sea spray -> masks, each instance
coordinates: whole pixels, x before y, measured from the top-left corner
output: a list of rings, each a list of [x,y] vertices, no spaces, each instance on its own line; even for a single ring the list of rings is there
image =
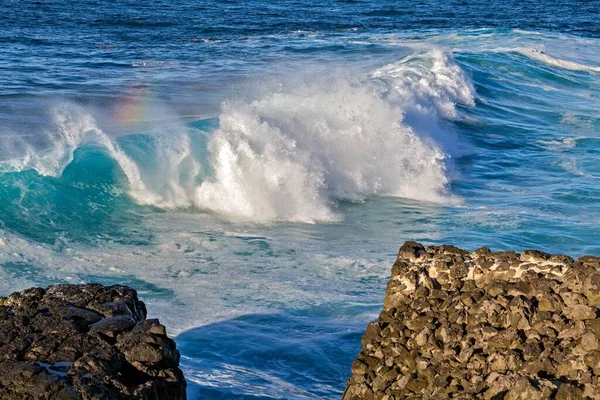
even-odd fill
[[[471,107],[475,105],[475,90],[470,80],[466,74],[456,63],[451,53],[445,52],[438,48],[429,46],[424,50],[418,50],[398,62],[387,65],[373,72],[372,77],[386,81],[393,88],[396,101],[400,102],[406,112],[429,114],[446,119],[460,119],[460,114],[457,108],[457,104]]]
[[[335,203],[339,200],[361,201],[371,195],[388,195],[442,203],[456,200],[447,191],[447,156],[456,150],[440,146],[440,142],[450,143],[455,136],[440,126],[441,118],[459,118],[456,103],[474,106],[474,89],[466,76],[449,55],[435,49],[418,57],[410,57],[376,71],[370,79],[356,79],[341,73],[320,79],[313,76],[293,82],[292,88],[269,93],[251,102],[234,102],[226,104],[220,117],[220,128],[213,134],[209,147],[215,175],[198,188],[194,201],[197,206],[226,214],[261,220],[284,220],[310,222],[336,220]],[[385,96],[390,89],[396,91],[393,96]],[[450,138],[441,138],[445,132]]]

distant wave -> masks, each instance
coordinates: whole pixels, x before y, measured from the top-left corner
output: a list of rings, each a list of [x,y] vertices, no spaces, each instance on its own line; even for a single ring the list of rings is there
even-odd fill
[[[442,35],[430,33],[415,41],[411,36],[393,35],[376,36],[376,40],[406,48],[423,48],[427,46],[437,46],[445,48],[455,54],[503,53],[517,53],[552,67],[575,71],[582,71],[595,73],[600,72],[600,60],[599,56],[600,43],[597,38],[587,38],[561,33],[531,31],[516,29],[483,29],[464,30]],[[369,44],[371,40],[356,41],[354,43]]]
[[[573,61],[558,59],[553,57],[546,53],[542,51],[537,49],[525,48],[520,47],[513,50],[530,58],[544,63],[548,65],[570,70],[577,71],[600,72],[600,66],[595,66],[578,63]]]
[[[419,52],[375,71],[366,80],[336,70],[317,77],[313,74],[283,82],[279,89],[264,92],[252,101],[234,100],[224,104],[217,129],[210,134],[186,127],[174,127],[160,134],[126,136],[114,141],[99,129],[93,117],[80,108],[72,105],[61,105],[54,110],[53,130],[48,133],[50,146],[42,152],[27,148],[23,157],[3,162],[0,166],[5,172],[33,169],[46,176],[58,176],[73,159],[74,151],[87,141],[101,144],[119,165],[129,181],[129,194],[138,203],[165,208],[194,207],[230,216],[261,221],[280,220],[301,222],[334,221],[339,219],[334,207],[339,200],[361,201],[371,195],[387,195],[441,203],[457,201],[448,191],[448,158],[460,154],[454,135],[444,124],[443,119],[461,118],[456,105],[474,106],[474,90],[472,84],[450,55],[436,49]]]

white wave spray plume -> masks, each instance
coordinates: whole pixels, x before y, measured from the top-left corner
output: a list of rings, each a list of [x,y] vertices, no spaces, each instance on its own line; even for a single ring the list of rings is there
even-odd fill
[[[437,202],[453,201],[447,191],[446,162],[447,155],[434,139],[446,134],[438,125],[440,118],[458,118],[456,103],[474,106],[474,90],[467,78],[449,55],[436,50],[417,57],[411,57],[376,71],[372,76],[378,80],[358,80],[339,74],[326,80],[304,81],[292,89],[268,94],[252,102],[226,104],[220,119],[220,127],[214,134],[210,143],[210,153],[216,175],[197,189],[194,201],[197,206],[232,215],[261,220],[285,220],[309,222],[335,220],[334,203],[339,200],[361,201],[368,195],[388,195]]]

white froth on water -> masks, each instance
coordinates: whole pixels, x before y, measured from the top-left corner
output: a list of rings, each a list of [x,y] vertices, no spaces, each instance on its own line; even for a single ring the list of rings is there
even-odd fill
[[[542,49],[523,48],[519,47],[514,50],[530,58],[548,65],[574,71],[582,71],[596,73],[600,73],[600,66],[589,65],[580,63],[579,62],[556,58],[548,54]]]
[[[342,314],[354,302],[361,301],[376,304],[380,294],[369,290],[375,280],[383,287],[392,258],[381,260],[381,254],[369,254],[370,247],[347,256],[342,249],[330,249],[319,241],[307,241],[302,245],[294,240],[288,241],[284,232],[264,227],[254,233],[238,225],[239,233],[225,231],[223,224],[207,216],[170,213],[150,216],[140,228],[153,233],[152,245],[144,246],[109,241],[93,246],[58,239],[56,244],[39,244],[0,229],[0,241],[4,244],[0,253],[0,291],[3,295],[32,286],[45,286],[49,284],[95,282],[127,284],[135,287],[144,301],[148,303],[151,317],[158,317],[169,329],[170,334],[175,335],[192,328],[248,314],[266,314],[283,310],[303,310],[313,307],[334,310],[335,314]],[[347,314],[350,318],[362,321],[367,319],[360,310],[372,310],[363,304]],[[267,232],[273,232],[273,238],[262,236]],[[204,226],[204,231],[197,231],[197,226]]]

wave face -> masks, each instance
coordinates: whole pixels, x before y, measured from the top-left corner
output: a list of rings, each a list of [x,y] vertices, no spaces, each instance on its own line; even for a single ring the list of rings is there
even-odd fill
[[[334,221],[340,219],[335,209],[339,201],[359,202],[372,195],[392,196],[441,203],[457,201],[448,191],[449,178],[446,173],[450,156],[455,152],[449,142],[456,137],[442,120],[461,118],[455,104],[474,105],[474,90],[469,80],[450,55],[436,49],[425,51],[379,69],[363,79],[341,70],[329,72],[319,77],[313,74],[286,82],[277,90],[264,91],[250,101],[234,100],[224,104],[217,129],[207,134],[184,126],[164,128],[150,134],[126,136],[113,140],[100,129],[92,116],[76,105],[61,105],[53,110],[54,131],[47,133],[50,147],[36,153],[28,147],[23,157],[1,164],[6,172],[32,169],[44,176],[58,177],[73,160],[73,153],[85,143],[95,143],[102,146],[120,167],[128,182],[128,193],[137,203],[167,209],[193,207],[229,216],[260,221],[286,221],[301,222]]]
[[[140,177],[138,168],[126,154],[98,127],[94,118],[81,107],[71,104],[64,104],[53,107],[51,129],[45,131],[36,146],[31,146],[21,140],[15,141],[22,144],[24,154],[0,163],[0,170],[7,172],[13,172],[29,170],[34,170],[44,176],[57,177],[61,176],[64,170],[73,160],[75,151],[84,143],[96,143],[102,146],[119,165],[127,177],[132,195],[137,198],[140,193],[145,192],[144,184]]]

